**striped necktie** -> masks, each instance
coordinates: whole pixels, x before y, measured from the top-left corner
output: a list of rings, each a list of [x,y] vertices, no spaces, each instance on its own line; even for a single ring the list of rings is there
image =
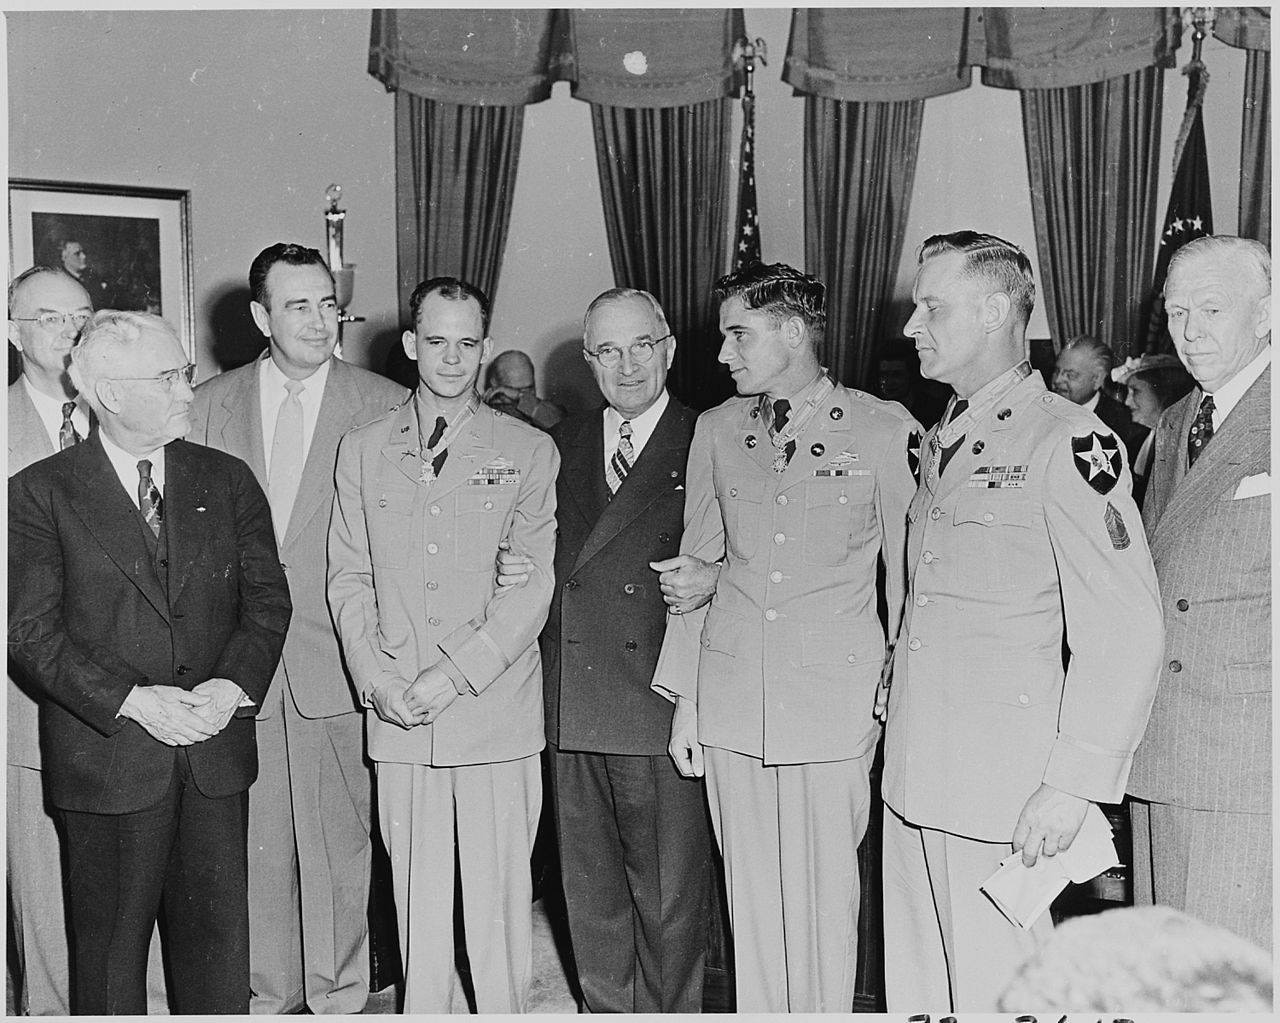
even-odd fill
[[[606,479],[612,493],[616,493],[630,471],[635,457],[634,449],[631,439],[633,431],[630,420],[625,420],[620,424],[618,445],[609,463]]]
[[[163,519],[163,499],[151,475],[152,463],[147,458],[137,462],[139,475],[138,493],[140,510],[148,526],[158,539]]]
[[[62,420],[59,430],[59,450],[64,450],[76,444],[82,439],[76,430],[72,421],[72,416],[76,408],[76,401],[69,401],[62,404]]]

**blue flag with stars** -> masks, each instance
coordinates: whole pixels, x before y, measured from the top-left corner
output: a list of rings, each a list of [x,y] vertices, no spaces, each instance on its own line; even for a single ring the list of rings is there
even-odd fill
[[[761,261],[761,248],[755,178],[754,155],[754,97],[748,88],[743,97],[743,128],[740,151],[738,199],[733,269],[738,269]]]
[[[1213,232],[1209,175],[1203,122],[1202,105],[1209,78],[1208,70],[1201,61],[1191,61],[1184,70],[1189,79],[1187,107],[1175,149],[1174,175],[1169,202],[1160,237],[1152,291],[1145,351],[1152,353],[1172,351],[1172,343],[1167,332],[1167,320],[1161,295],[1172,255],[1184,243]]]

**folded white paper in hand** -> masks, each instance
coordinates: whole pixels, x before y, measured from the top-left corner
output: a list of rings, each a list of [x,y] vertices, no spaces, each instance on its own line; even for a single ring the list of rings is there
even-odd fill
[[[1030,928],[1069,882],[1084,883],[1118,863],[1110,825],[1097,804],[1090,804],[1081,827],[1070,847],[1051,857],[1041,854],[1032,868],[1024,866],[1019,851],[1004,859],[997,871],[979,887],[1011,923],[1022,929]]]

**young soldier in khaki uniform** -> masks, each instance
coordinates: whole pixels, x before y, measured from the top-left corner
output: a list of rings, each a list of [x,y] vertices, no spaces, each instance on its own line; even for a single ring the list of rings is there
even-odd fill
[[[851,1011],[855,978],[859,886],[856,851],[866,827],[869,804],[868,771],[879,728],[873,716],[874,696],[885,653],[885,636],[877,614],[877,562],[884,561],[890,629],[896,629],[903,598],[905,511],[915,485],[907,464],[908,439],[920,429],[903,408],[831,382],[817,362],[825,317],[823,285],[787,266],[753,266],[719,281],[721,351],[741,395],[699,417],[689,456],[682,555],[723,564],[709,610],[671,616],[653,687],[676,697],[670,751],[683,774],[698,775],[705,771],[713,825],[723,855],[734,938],[738,1011]]]
[[[1153,699],[1163,632],[1155,576],[1119,440],[1093,414],[1047,390],[1025,360],[1025,327],[1035,298],[1030,265],[1021,250],[993,236],[961,232],[925,241],[914,288],[915,311],[904,331],[915,340],[924,376],[951,384],[958,395],[913,458],[922,478],[908,515],[908,600],[895,650],[885,743],[884,896],[886,995],[890,1013],[947,1007],[956,1012],[994,1012],[1000,992],[1050,921],[1046,913],[1030,934],[1009,924],[978,888],[1015,849],[1027,865],[1070,846],[1091,802],[1118,802]],[[1071,656],[1064,676],[1062,650],[1064,631]]]
[[[417,360],[420,382],[412,401],[342,439],[337,462],[337,499],[330,530],[329,598],[354,682],[367,707],[368,752],[376,767],[379,820],[391,859],[406,982],[405,1013],[450,1012],[455,977],[453,930],[455,842],[467,946],[479,1013],[524,1012],[532,978],[531,885],[529,858],[541,808],[542,688],[537,638],[547,614],[552,589],[558,455],[549,436],[482,404],[474,385],[489,351],[487,299],[477,289],[453,278],[434,278],[418,286],[410,300],[415,330],[404,332],[405,352]],[[503,539],[533,561],[526,585],[494,591],[494,558]]]

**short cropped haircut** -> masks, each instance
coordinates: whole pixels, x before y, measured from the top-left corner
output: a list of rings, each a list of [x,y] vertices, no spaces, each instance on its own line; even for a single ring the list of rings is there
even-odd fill
[[[713,300],[718,306],[732,297],[739,297],[746,308],[765,312],[778,324],[792,316],[798,317],[805,323],[815,348],[821,344],[825,336],[826,319],[825,286],[814,277],[803,273],[786,264],[764,264],[756,263],[736,270],[720,278],[713,288]]]
[[[927,259],[950,252],[966,253],[963,271],[964,276],[980,276],[996,289],[1008,295],[1022,326],[1028,324],[1035,300],[1035,288],[1030,261],[1021,248],[996,236],[970,231],[958,231],[947,234],[934,235],[925,240],[919,252],[918,265],[922,265]]]
[[[12,280],[9,285],[7,298],[10,317],[13,312],[14,300],[21,286],[27,281],[35,277],[46,274],[59,276],[79,284],[64,268],[41,264],[37,264],[24,271]]]
[[[423,281],[416,286],[409,299],[409,307],[411,328],[416,330],[420,308],[425,299],[434,293],[450,300],[464,300],[469,298],[475,300],[479,306],[482,318],[482,336],[488,337],[490,318],[490,300],[480,288],[453,276],[438,276]]]
[[[587,307],[583,320],[583,332],[585,337],[587,324],[592,314],[600,307],[610,303],[631,298],[639,298],[645,300],[649,305],[660,333],[659,338],[670,334],[670,328],[664,312],[656,297],[644,290],[630,288],[616,287],[599,294]]]
[[[1213,235],[1200,237],[1179,247],[1171,257],[1166,277],[1171,274],[1176,266],[1185,260],[1199,256],[1216,256],[1220,258],[1236,259],[1259,290],[1260,295],[1269,295],[1271,291],[1271,259],[1267,247],[1257,240],[1226,235]]]
[[[318,265],[324,269],[333,283],[332,270],[318,250],[297,244],[277,242],[261,251],[253,260],[249,273],[249,286],[252,300],[270,309],[267,279],[270,270],[277,262],[293,266]]]
[[[73,385],[97,409],[96,383],[114,372],[117,361],[145,335],[159,334],[178,340],[178,334],[167,321],[153,314],[109,309],[96,312],[85,328],[78,343],[71,349],[69,375]]]
[[[1110,347],[1096,337],[1089,335],[1080,335],[1070,340],[1061,351],[1075,350],[1090,355],[1101,370],[1109,375],[1115,363],[1114,354]]]

